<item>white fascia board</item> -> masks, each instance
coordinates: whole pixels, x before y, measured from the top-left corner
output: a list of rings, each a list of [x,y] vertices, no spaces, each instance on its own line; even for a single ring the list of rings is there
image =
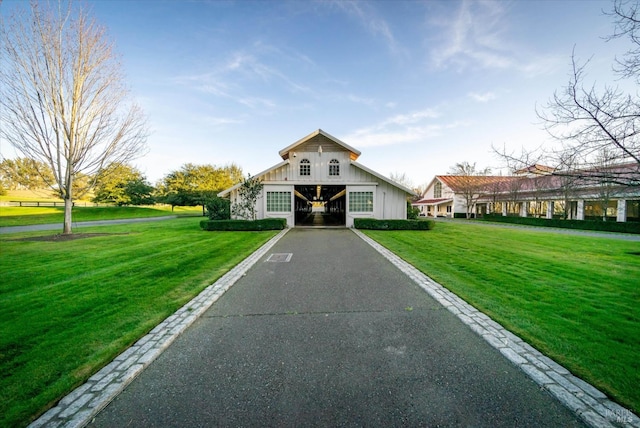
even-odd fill
[[[351,164],[358,168],[359,168],[370,174],[391,185],[413,196],[419,196],[412,190],[386,177],[355,161],[351,161]]]
[[[288,159],[283,161],[278,164],[271,167],[251,177],[253,178],[259,178],[274,170],[279,168],[290,163]],[[242,182],[233,186],[218,193],[217,197],[225,197],[233,191],[237,189],[242,186],[243,182]]]
[[[282,157],[294,149],[298,146],[306,142],[314,137],[318,135],[322,135],[331,140],[348,151],[356,154],[356,156],[360,156],[361,152],[354,148],[337,138],[329,134],[321,129],[318,129],[310,134],[298,140],[292,144],[283,149],[279,151],[279,155]]]

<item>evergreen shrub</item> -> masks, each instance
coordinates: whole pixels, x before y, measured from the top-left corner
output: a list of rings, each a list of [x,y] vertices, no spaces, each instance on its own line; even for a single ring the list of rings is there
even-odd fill
[[[358,229],[387,230],[431,230],[435,225],[435,220],[405,220],[397,219],[381,220],[370,218],[354,218],[354,227]]]
[[[506,217],[499,214],[488,214],[481,218],[485,221],[508,223],[544,227],[551,227],[573,229],[625,233],[640,234],[640,222],[623,222],[609,221],[583,220],[568,220],[555,218],[551,219],[530,217],[508,216]]]
[[[229,220],[231,215],[230,201],[227,199],[215,196],[208,199],[205,204],[206,208],[207,214],[210,220]]]
[[[199,223],[202,230],[209,231],[253,231],[276,230],[281,230],[285,228],[287,224],[286,219],[282,218],[267,218],[269,219],[253,220],[203,220]]]

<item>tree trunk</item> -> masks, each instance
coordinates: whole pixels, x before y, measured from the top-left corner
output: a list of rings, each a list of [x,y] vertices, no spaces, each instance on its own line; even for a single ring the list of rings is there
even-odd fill
[[[65,205],[64,215],[64,219],[63,234],[72,234],[72,214],[73,202],[71,198],[65,197],[64,201]]]

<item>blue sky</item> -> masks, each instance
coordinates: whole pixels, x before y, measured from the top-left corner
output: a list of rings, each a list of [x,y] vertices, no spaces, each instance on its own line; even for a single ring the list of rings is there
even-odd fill
[[[600,84],[616,82],[611,70],[614,55],[624,53],[626,41],[605,42],[602,38],[612,31],[612,21],[601,12],[612,8],[611,1],[385,1],[363,2],[321,1],[104,1],[87,1],[96,19],[107,28],[120,54],[131,93],[147,114],[151,131],[148,154],[135,162],[152,183],[186,163],[223,165],[234,162],[253,175],[279,162],[278,151],[319,128],[362,151],[359,162],[385,175],[404,173],[415,186],[426,183],[436,174],[445,174],[453,164],[464,161],[476,162],[479,167],[500,167],[500,162],[491,152],[491,144],[516,149],[550,143],[535,114],[536,105],[542,105],[569,80],[571,50],[584,60],[592,58],[587,78]],[[6,0],[1,8],[9,9],[22,2]]]

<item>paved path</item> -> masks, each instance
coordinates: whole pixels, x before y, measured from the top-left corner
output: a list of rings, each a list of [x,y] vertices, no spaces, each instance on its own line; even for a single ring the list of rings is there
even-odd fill
[[[143,218],[126,219],[110,220],[93,221],[77,222],[72,222],[72,228],[99,226],[119,224],[137,223],[142,222],[158,221],[178,218],[177,217],[179,216],[174,215],[170,216],[151,217]],[[63,226],[61,221],[61,223],[19,226],[12,226],[0,227],[0,234],[5,234],[23,232],[41,231],[58,230],[62,231]]]
[[[640,419],[564,369],[406,263],[359,232],[345,229],[295,229],[283,232],[162,323],[31,425],[36,426],[138,426],[498,426],[555,426],[640,427]]]
[[[489,345],[349,229],[335,230],[291,230],[269,253],[291,254],[290,260],[260,261],[207,311],[96,418],[92,426],[101,427],[125,426],[482,426],[582,426],[580,420]]]

